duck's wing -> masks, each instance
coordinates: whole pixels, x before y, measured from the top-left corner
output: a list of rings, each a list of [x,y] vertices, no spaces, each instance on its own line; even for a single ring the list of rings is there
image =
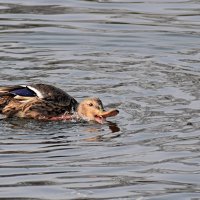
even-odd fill
[[[68,94],[62,90],[54,86],[45,84],[33,84],[31,85],[24,85],[4,86],[0,86],[0,97],[3,96],[12,96],[16,99],[22,100],[26,100],[37,97],[38,98],[42,100],[50,102],[63,106],[68,106],[72,108],[70,109],[76,110],[78,103],[75,99]]]
[[[15,96],[19,95],[17,96],[28,97],[33,97],[37,96],[35,92],[31,90],[26,86],[20,85],[15,85],[13,86],[0,86],[0,96]]]
[[[78,106],[78,102],[71,96],[61,89],[51,85],[43,84],[34,84],[26,87],[29,87],[27,88],[33,91],[39,98],[47,101],[52,102],[56,104],[67,106],[71,105],[75,111],[77,106]]]

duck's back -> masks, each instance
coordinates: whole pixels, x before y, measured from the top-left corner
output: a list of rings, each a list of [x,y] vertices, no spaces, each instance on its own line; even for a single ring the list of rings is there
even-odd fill
[[[24,85],[4,86],[0,86],[0,109],[1,111],[20,110],[21,113],[24,110],[28,110],[24,108],[26,108],[30,111],[31,110],[37,110],[37,112],[47,113],[49,113],[45,115],[50,115],[56,113],[61,114],[65,108],[67,112],[70,112],[75,111],[78,104],[76,100],[68,94],[59,88],[56,87],[51,85],[43,84],[34,84],[30,85]]]

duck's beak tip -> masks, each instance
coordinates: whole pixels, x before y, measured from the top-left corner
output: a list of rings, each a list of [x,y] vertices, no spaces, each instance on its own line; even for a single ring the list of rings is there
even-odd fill
[[[103,111],[105,112],[101,113],[101,116],[105,118],[110,117],[116,116],[119,112],[120,111],[116,109],[112,109],[108,111]]]
[[[118,113],[119,115],[119,110],[116,109],[115,111],[117,116]]]

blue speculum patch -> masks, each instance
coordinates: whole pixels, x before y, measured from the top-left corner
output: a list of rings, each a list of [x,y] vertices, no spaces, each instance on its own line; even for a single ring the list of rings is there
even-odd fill
[[[36,93],[33,91],[27,88],[20,88],[22,89],[17,89],[10,92],[11,93],[15,95],[23,96],[32,97],[36,96]]]

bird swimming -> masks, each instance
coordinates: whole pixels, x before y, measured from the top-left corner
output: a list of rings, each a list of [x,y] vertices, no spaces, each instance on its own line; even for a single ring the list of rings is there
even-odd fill
[[[61,89],[51,85],[45,84],[32,84],[30,85],[20,85],[4,86],[0,86],[0,113],[5,115],[7,118],[13,117],[17,117],[30,119],[45,120],[59,121],[66,120],[77,120],[94,121],[103,124],[106,120],[107,116],[108,117],[116,116],[120,111],[113,109],[106,111],[103,106],[102,102],[99,98],[95,97],[90,97],[85,99],[79,103],[71,96],[67,93]]]

